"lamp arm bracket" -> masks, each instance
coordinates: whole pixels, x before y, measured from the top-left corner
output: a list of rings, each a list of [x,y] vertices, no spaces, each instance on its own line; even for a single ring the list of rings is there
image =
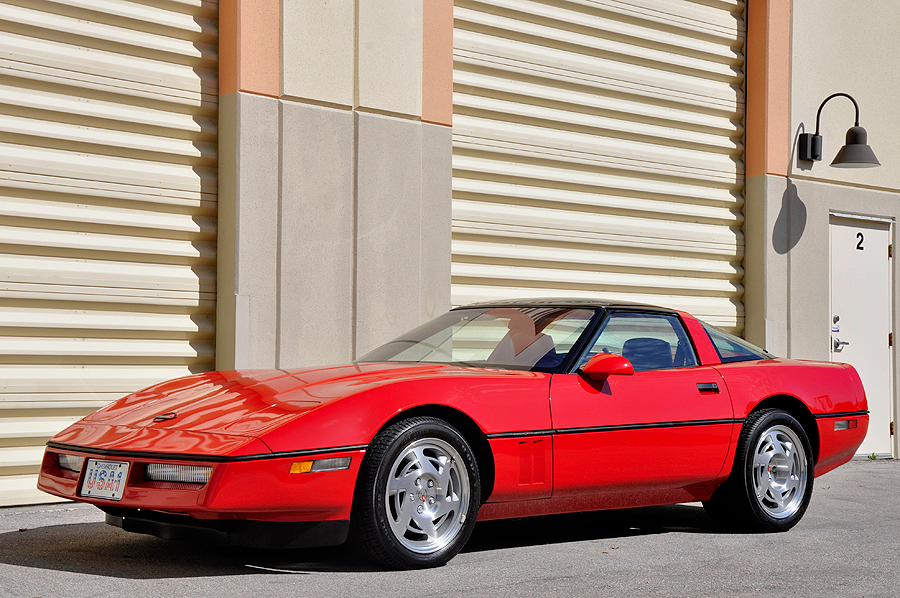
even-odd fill
[[[845,97],[851,100],[855,108],[855,126],[859,127],[859,107],[855,99],[847,93],[838,92],[827,97],[820,105],[817,112],[815,135],[819,135],[820,123],[820,117],[825,104],[830,100],[836,97],[841,96]]]

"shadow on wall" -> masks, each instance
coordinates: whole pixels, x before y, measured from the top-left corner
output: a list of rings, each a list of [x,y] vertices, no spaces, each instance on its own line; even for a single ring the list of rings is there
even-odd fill
[[[781,210],[776,220],[772,235],[773,247],[778,254],[784,255],[797,245],[804,232],[807,221],[807,209],[802,200],[798,197],[796,184],[795,186],[788,177],[786,188],[783,194]]]
[[[786,188],[782,197],[782,206],[772,232],[772,239],[773,247],[778,254],[785,255],[798,244],[805,230],[807,219],[807,208],[798,195],[796,187],[788,176],[786,180]],[[788,174],[796,156],[797,167],[801,170],[809,170],[812,166],[800,160],[796,153],[800,134],[806,131],[804,123],[800,123],[795,133],[788,165]]]

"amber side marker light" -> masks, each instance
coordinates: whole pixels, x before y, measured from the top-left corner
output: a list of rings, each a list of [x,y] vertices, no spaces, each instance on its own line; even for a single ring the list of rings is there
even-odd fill
[[[836,420],[834,424],[834,431],[853,429],[857,428],[857,419],[851,419],[849,420]]]
[[[334,458],[297,462],[292,463],[290,469],[290,474],[300,474],[314,472],[334,471],[348,469],[351,462],[351,457],[344,457],[340,458]]]

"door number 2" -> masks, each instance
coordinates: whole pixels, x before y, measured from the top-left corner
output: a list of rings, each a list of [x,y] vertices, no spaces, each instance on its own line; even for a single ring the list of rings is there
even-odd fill
[[[858,240],[858,242],[856,246],[856,249],[860,250],[864,250],[863,244],[864,238],[864,236],[862,232],[858,232],[856,236]]]

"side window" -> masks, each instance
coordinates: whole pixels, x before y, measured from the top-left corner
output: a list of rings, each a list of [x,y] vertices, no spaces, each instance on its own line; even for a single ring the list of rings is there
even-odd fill
[[[742,361],[768,359],[775,356],[758,347],[742,339],[706,323],[701,321],[701,324],[707,332],[717,351],[722,363],[729,363]]]
[[[693,348],[680,320],[674,316],[658,314],[613,313],[604,323],[597,339],[580,366],[596,353],[612,353],[624,356],[633,364],[635,371],[642,371],[686,367],[698,365]]]

